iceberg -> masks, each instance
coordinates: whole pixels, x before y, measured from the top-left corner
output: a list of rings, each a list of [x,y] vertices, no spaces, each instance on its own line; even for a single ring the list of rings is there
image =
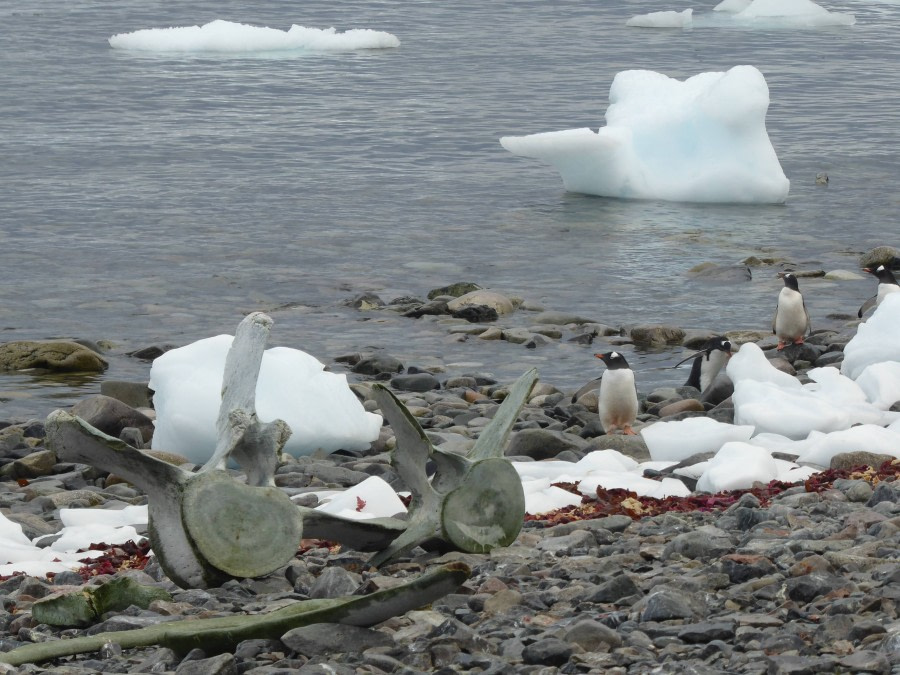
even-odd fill
[[[293,25],[288,31],[220,20],[216,20],[200,26],[193,26],[145,29],[113,35],[108,41],[113,49],[153,52],[220,53],[244,53],[303,50],[312,51],[349,51],[361,49],[377,49],[394,48],[400,45],[399,39],[390,33],[365,29],[353,29],[340,33],[333,28],[322,29]]]
[[[741,65],[724,72],[702,73],[681,81],[653,71],[631,70],[617,73],[610,88],[610,103],[605,116],[607,125],[596,131],[584,128],[500,138],[501,146],[513,154],[539,159],[555,167],[568,191],[608,197],[696,202],[745,203],[784,203],[790,187],[764,126],[770,91],[761,72],[753,66]]]
[[[693,10],[689,8],[681,12],[669,11],[654,12],[642,15],[635,16],[626,21],[626,26],[653,28],[690,28],[692,25],[692,14]]]

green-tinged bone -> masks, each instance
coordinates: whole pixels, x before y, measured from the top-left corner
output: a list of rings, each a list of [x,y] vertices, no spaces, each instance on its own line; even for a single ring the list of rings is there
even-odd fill
[[[503,457],[506,444],[511,431],[538,377],[536,369],[531,369],[518,378],[510,388],[508,394],[499,407],[490,423],[485,426],[467,457],[472,460],[479,460],[494,457]]]
[[[341,623],[363,627],[375,625],[390,618],[430,603],[455,590],[471,575],[470,569],[463,563],[451,563],[430,571],[403,585],[362,596],[352,596],[333,599],[301,601],[267,614],[175,621],[135,630],[101,633],[91,636],[43,642],[25,646],[0,654],[0,662],[15,666],[99,650],[108,642],[116,643],[127,649],[158,645],[182,654],[199,647],[209,655],[232,651],[241,641],[251,639],[278,639],[290,629],[316,623]]]

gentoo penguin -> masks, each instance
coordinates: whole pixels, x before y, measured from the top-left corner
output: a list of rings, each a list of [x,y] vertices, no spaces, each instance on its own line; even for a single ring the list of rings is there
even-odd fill
[[[600,381],[598,407],[599,417],[605,433],[609,434],[617,429],[622,430],[624,434],[635,435],[632,425],[638,413],[638,402],[633,371],[629,367],[623,355],[614,351],[608,353],[594,354],[597,358],[601,359],[607,367]]]
[[[777,274],[784,280],[784,286],[780,291],[775,315],[773,321],[773,332],[778,338],[777,350],[782,351],[788,341],[794,344],[803,344],[803,337],[810,331],[810,321],[803,297],[800,293],[796,276],[789,272]]]
[[[691,373],[684,386],[693,386],[702,392],[711,384],[721,369],[727,362],[731,355],[732,345],[730,341],[721,336],[714,336],[708,340],[703,349],[687,357],[674,366],[676,367],[693,358]]]
[[[860,308],[858,312],[858,317],[861,318],[866,311],[872,307],[880,305],[884,298],[891,293],[900,291],[900,285],[891,270],[884,265],[880,265],[876,268],[862,268],[867,272],[877,277],[879,281],[876,295],[868,299]]]

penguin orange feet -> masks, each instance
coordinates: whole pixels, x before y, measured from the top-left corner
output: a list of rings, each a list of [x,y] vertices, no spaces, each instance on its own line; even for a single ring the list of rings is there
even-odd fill
[[[801,337],[797,338],[793,341],[793,344],[797,345],[801,345],[804,344],[804,339],[801,335]]]
[[[637,435],[637,434],[630,425],[626,425],[623,429],[623,434],[628,435]]]
[[[782,351],[785,347],[786,346],[784,341],[781,340],[780,339],[776,348],[777,351]]]

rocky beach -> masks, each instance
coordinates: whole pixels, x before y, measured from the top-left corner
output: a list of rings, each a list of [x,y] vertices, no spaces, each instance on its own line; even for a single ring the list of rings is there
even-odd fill
[[[323,623],[290,630],[277,639],[247,639],[226,653],[178,652],[166,647],[126,649],[111,641],[99,651],[37,664],[0,665],[0,673],[174,672],[179,673],[555,673],[900,673],[900,459],[862,449],[837,455],[805,482],[756,484],[747,490],[656,499],[602,487],[577,506],[529,516],[514,544],[483,554],[459,553],[431,541],[377,570],[368,564],[369,555],[325,540],[304,540],[292,562],[263,578],[230,581],[218,588],[183,590],[170,581],[148,550],[146,539],[102,548],[103,555],[80,569],[43,577],[16,574],[1,579],[0,652],[32,643],[152,626],[178,620],[264,613],[300,600],[370,594],[447,563],[467,565],[472,574],[454,593],[369,628]],[[451,340],[502,340],[519,350],[570,343],[590,349],[595,339],[629,350],[635,345],[697,349],[714,331],[687,331],[668,325],[608,326],[563,313],[531,310],[526,328],[507,318],[524,311],[518,301],[470,285],[435,289],[425,298],[383,299],[370,293],[347,300],[359,312],[386,313],[411,321],[439,319]],[[45,534],[44,547],[63,529],[59,509],[118,509],[147,503],[145,494],[122,479],[86,465],[60,461],[46,444],[43,419],[0,422],[0,509],[30,540]],[[350,374],[352,388],[370,413],[379,410],[371,394],[373,382],[387,383],[439,448],[460,453],[471,447],[508,392],[509,383],[480,372],[453,374],[410,366],[382,350],[333,356],[329,369]],[[578,460],[595,450],[613,449],[640,462],[651,458],[642,436],[605,435],[598,419],[595,387],[572,391],[539,381],[518,419],[505,454],[513,461]],[[387,424],[369,449],[298,458],[283,454],[276,470],[276,485],[303,506],[316,506],[321,490],[348,488],[376,475],[399,492],[407,488],[390,462],[395,436]],[[149,448],[155,416],[147,383],[106,380],[99,394],[80,401],[71,411],[104,432],[182,466],[186,458]],[[841,364],[844,348],[856,332],[856,317],[835,314],[803,343],[778,352],[767,330],[725,333],[736,345],[756,341],[776,368],[805,382],[810,368]],[[702,417],[733,422],[732,385],[725,377],[704,392],[684,385],[641,389],[637,432],[656,422]],[[78,627],[40,623],[32,614],[33,604],[55,594],[95,588],[122,578],[156,590],[145,602],[108,609]],[[103,355],[76,343],[59,357],[60,362],[102,369]],[[672,475],[672,468],[644,474],[653,480]],[[708,453],[680,462],[684,467],[709,459]]]

